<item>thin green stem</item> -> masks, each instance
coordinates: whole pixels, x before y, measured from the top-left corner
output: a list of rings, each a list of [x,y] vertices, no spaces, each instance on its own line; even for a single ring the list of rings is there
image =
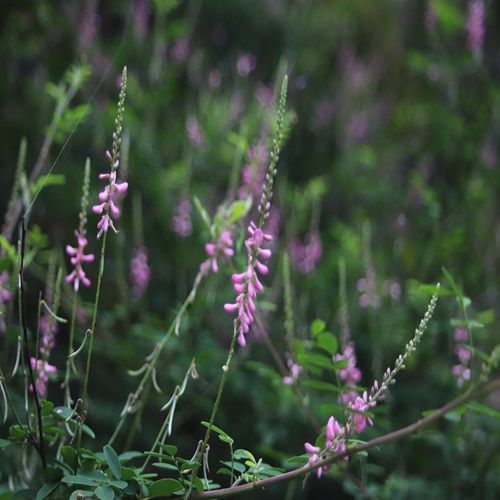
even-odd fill
[[[92,322],[90,333],[89,345],[87,359],[81,405],[80,410],[80,424],[78,433],[77,450],[77,456],[81,446],[81,442],[83,427],[87,414],[87,406],[88,384],[90,371],[92,350],[95,333],[96,320],[97,316],[101,284],[104,271],[105,250],[107,233],[104,232],[103,236],[99,272],[95,298]]]
[[[230,365],[234,352],[234,348],[238,332],[236,321],[235,320],[234,330],[226,364],[222,367],[223,373],[215,403],[213,407],[209,424],[201,447],[196,461],[201,463],[212,429],[218,409],[229,370]],[[196,465],[192,472],[189,488],[185,496],[185,500],[189,499],[192,493],[195,480],[199,471],[200,465]]]
[[[70,390],[69,386],[70,380],[71,368],[73,361],[70,357],[73,352],[74,335],[76,316],[77,299],[78,295],[75,292],[73,300],[71,318],[70,330],[70,334],[68,348],[68,357],[66,361],[66,371],[64,383],[65,393],[65,400],[69,407],[71,405],[71,401]]]

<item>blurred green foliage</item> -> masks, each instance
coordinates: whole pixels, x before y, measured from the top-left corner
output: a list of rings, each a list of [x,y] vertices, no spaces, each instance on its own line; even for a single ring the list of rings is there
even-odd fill
[[[350,336],[355,342],[363,386],[369,387],[389,367],[411,337],[429,298],[420,285],[439,282],[451,289],[441,270],[447,268],[461,293],[472,299],[466,308],[452,297],[443,297],[419,349],[382,407],[375,409],[375,426],[364,433],[367,439],[408,424],[459,394],[450,368],[456,363],[453,335],[456,320],[475,319],[485,327],[474,330],[474,345],[487,353],[497,341],[496,324],[500,291],[498,259],[500,96],[497,50],[500,39],[500,3],[486,2],[486,41],[478,58],[467,47],[467,4],[458,0],[403,1],[329,0],[210,1],[122,0],[56,2],[10,2],[2,9],[0,51],[3,64],[0,151],[0,215],[7,211],[22,138],[27,137],[26,177],[18,189],[26,209],[50,172],[29,213],[28,305],[30,330],[36,331],[38,294],[44,290],[49,262],[71,269],[63,249],[74,241],[85,158],[92,159],[90,201],[97,204],[98,174],[108,169],[105,153],[111,146],[121,68],[129,68],[124,128],[128,143],[120,169],[130,186],[117,225],[119,233],[109,237],[90,388],[90,421],[99,451],[112,433],[125,400],[136,384],[126,371],[138,369],[164,334],[188,294],[212,237],[207,219],[213,220],[220,204],[238,199],[242,166],[250,164],[251,146],[270,147],[278,90],[285,73],[289,79],[287,123],[288,139],[279,162],[273,204],[280,213],[265,295],[258,303],[263,312],[244,349],[238,349],[216,424],[236,441],[236,448],[248,449],[279,467],[286,457],[303,453],[303,443],[317,437],[292,389],[283,385],[287,354],[309,344],[313,320],[320,319],[334,336],[323,339],[328,351],[341,337],[338,259],[345,259]],[[447,497],[494,498],[498,487],[499,420],[469,412],[370,454],[331,470],[337,481],[310,479],[303,490],[300,480],[261,495],[265,498],[318,498],[322,496],[396,498]],[[133,443],[126,443],[126,432],[118,438],[119,446],[148,450],[165,416],[159,412],[195,357],[199,380],[190,382],[176,412],[172,441],[185,458],[194,452],[213,404],[232,333],[232,318],[223,312],[223,303],[234,301],[230,274],[245,268],[242,222],[238,224],[234,261],[206,279],[161,356],[157,379],[164,394],[149,393]],[[321,235],[322,257],[305,275],[292,265],[290,297],[293,315],[286,327],[282,277],[283,255],[296,237],[304,243],[311,232]],[[133,249],[145,244],[153,277],[141,300],[131,300],[130,261]],[[303,384],[306,405],[321,425],[327,421],[337,396]],[[6,374],[13,363],[18,330],[15,304],[5,314],[13,321],[2,338],[1,364]],[[184,238],[173,232],[172,221],[178,202],[186,196],[192,204],[192,233]],[[374,293],[380,300],[380,307],[360,307],[361,284],[370,269],[374,272]],[[83,338],[94,299],[93,289],[83,289],[79,341]],[[67,330],[61,325],[51,363],[65,367]],[[88,249],[97,255],[100,247],[93,234],[98,217],[88,214]],[[213,439],[211,461],[227,460],[227,447]],[[72,291],[64,286],[60,314],[70,315]],[[10,268],[15,286],[16,262],[2,253],[0,270]],[[0,243],[5,250],[16,248],[16,230]],[[50,385],[51,397],[61,403],[62,392],[56,382]],[[4,484],[13,464],[0,465],[0,481]],[[322,371],[309,368],[300,380],[312,380]],[[246,214],[246,205],[234,205],[235,219]],[[87,273],[95,285],[98,266],[89,266]],[[499,412],[498,395],[485,402]],[[36,177],[30,178],[41,154],[43,159]],[[435,18],[431,26],[427,17],[432,6]],[[54,139],[43,156],[46,137]],[[395,283],[402,293],[389,292]]]

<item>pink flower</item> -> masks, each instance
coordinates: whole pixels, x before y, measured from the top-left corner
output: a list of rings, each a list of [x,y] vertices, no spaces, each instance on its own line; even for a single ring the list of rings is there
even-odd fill
[[[251,221],[248,230],[250,235],[245,242],[248,253],[248,263],[246,272],[238,274],[236,273],[232,275],[232,280],[234,284],[234,291],[238,295],[234,304],[228,303],[224,305],[224,309],[229,313],[239,312],[236,320],[239,334],[238,339],[240,346],[244,347],[246,343],[244,334],[248,333],[250,326],[254,321],[254,315],[256,308],[254,301],[257,295],[257,292],[262,293],[264,288],[258,278],[256,269],[260,275],[264,275],[268,273],[268,267],[257,258],[268,259],[271,255],[271,250],[260,248],[265,241],[272,241],[272,236],[265,233]]]
[[[186,133],[190,143],[193,147],[199,148],[202,144],[204,140],[204,136],[202,128],[200,126],[198,121],[195,116],[192,115],[187,118],[186,124]]]
[[[284,385],[292,386],[298,379],[300,374],[303,370],[303,367],[301,366],[290,358],[288,358],[287,363],[287,364],[289,368],[289,376],[287,376],[283,377],[282,381]]]
[[[339,370],[339,377],[347,387],[355,387],[360,382],[362,375],[360,370],[356,366],[357,360],[354,347],[354,342],[350,342],[346,346],[342,354],[335,354],[335,363],[346,362],[346,366]],[[349,392],[343,393],[340,400],[346,405],[350,402],[356,401],[357,394],[354,390]]]
[[[0,276],[0,304],[4,304],[9,301],[10,301],[11,296],[10,292],[3,287],[3,285],[8,281],[9,275],[8,277],[8,273],[5,269]]]
[[[359,412],[366,412],[370,408],[370,404],[362,398],[358,397],[353,405],[352,401],[349,405],[349,408],[359,413],[353,413],[353,428],[357,433],[361,433],[365,428],[367,423],[371,426],[373,426],[373,422],[368,416],[360,414]]]
[[[116,170],[119,165],[119,159],[116,159],[114,166],[114,170],[109,174],[99,174],[99,180],[109,180],[109,183],[99,195],[99,200],[103,203],[92,206],[92,211],[97,214],[104,214],[97,226],[99,230],[97,238],[99,239],[103,233],[106,233],[110,227],[116,232],[111,216],[116,219],[120,214],[120,211],[115,203],[115,197],[119,194],[125,193],[128,188],[128,182],[116,183]],[[106,155],[111,162],[111,155],[107,150]],[[117,152],[117,158],[119,155]]]
[[[251,54],[242,54],[238,57],[237,64],[237,70],[240,76],[246,77],[255,69],[256,65],[256,59],[255,55]]]
[[[178,202],[173,215],[171,223],[171,228],[175,233],[184,238],[190,236],[192,232],[191,212],[192,210],[191,204],[187,198],[183,197]]]
[[[132,260],[131,258],[130,273],[132,284],[132,295],[133,299],[137,300],[141,297],[149,282],[151,273],[148,263],[147,250],[142,246],[134,250]]]
[[[57,368],[54,366],[49,364],[47,361],[39,359],[37,360],[32,356],[30,360],[32,369],[36,372],[36,386],[37,392],[40,397],[44,397],[46,393],[47,384],[49,380],[49,375],[53,375],[57,372]],[[30,391],[33,392],[33,388],[34,387],[30,386]]]
[[[81,281],[83,285],[87,287],[91,284],[90,280],[86,277],[84,270],[83,272],[82,264],[91,262],[95,259],[93,254],[85,255],[84,251],[87,244],[87,239],[77,231],[75,231],[75,235],[77,238],[78,246],[75,248],[68,245],[66,247],[67,254],[71,256],[71,263],[75,268],[66,278],[66,282],[69,283],[73,282],[74,286],[74,291],[78,293],[80,281]]]
[[[293,266],[302,274],[311,274],[315,269],[322,255],[322,245],[320,237],[318,233],[315,231],[309,233],[306,237],[306,244],[304,244],[297,238],[292,240],[289,246],[290,259]]]
[[[468,3],[468,16],[466,26],[468,47],[475,57],[479,57],[484,43],[485,33],[485,23],[484,19],[485,15],[485,8],[483,0],[474,0]]]
[[[361,296],[359,300],[360,307],[365,308],[370,306],[376,309],[380,308],[381,302],[380,298],[376,291],[376,277],[375,272],[373,268],[369,268],[367,271],[367,277],[362,279],[358,280],[357,287],[359,291],[364,292]]]
[[[457,328],[454,332],[454,338],[457,343],[454,348],[454,351],[457,356],[460,363],[452,367],[452,373],[457,379],[457,387],[461,388],[467,380],[470,380],[471,376],[471,371],[468,365],[471,358],[471,352],[460,344],[469,343],[469,338],[467,330],[464,328]]]
[[[207,243],[205,246],[205,251],[209,258],[200,265],[200,268],[203,272],[208,269],[212,269],[214,273],[218,273],[218,257],[225,257],[229,258],[233,256],[234,252],[232,248],[233,246],[233,241],[229,232],[224,227],[219,237],[215,243]]]

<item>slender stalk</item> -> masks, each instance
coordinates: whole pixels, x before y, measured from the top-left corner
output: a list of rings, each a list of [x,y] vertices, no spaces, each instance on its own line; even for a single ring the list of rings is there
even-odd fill
[[[45,471],[47,465],[45,451],[43,429],[43,423],[41,411],[42,409],[38,394],[33,368],[31,364],[31,359],[28,342],[26,310],[24,283],[24,268],[25,246],[26,231],[25,222],[25,216],[23,215],[22,220],[21,253],[19,273],[19,279],[20,297],[23,334],[23,343],[24,355],[28,368],[29,378],[33,389],[39,430],[39,438],[38,442],[32,437],[30,440],[35,447],[39,454],[42,462],[42,466]]]
[[[104,232],[102,243],[100,263],[98,279],[96,290],[92,322],[90,333],[89,344],[83,390],[80,409],[80,424],[78,432],[77,451],[77,456],[81,446],[81,442],[83,427],[87,414],[87,406],[88,385],[90,370],[93,345],[95,334],[95,330],[102,278],[104,273],[105,250],[107,233]]]
[[[208,427],[196,461],[201,463],[205,452],[219,406],[229,369],[232,358],[234,354],[234,348],[238,332],[236,321],[235,322],[233,335],[226,363],[222,368],[223,372],[218,392],[215,403],[213,407],[209,425]],[[192,470],[190,485],[188,490],[184,498],[186,500],[190,498],[193,488],[195,480],[199,471],[200,465],[198,465]]]

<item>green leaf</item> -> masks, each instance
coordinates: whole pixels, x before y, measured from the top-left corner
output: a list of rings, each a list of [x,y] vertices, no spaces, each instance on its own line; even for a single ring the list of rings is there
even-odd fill
[[[177,453],[178,449],[176,446],[172,445],[161,445],[161,448],[167,453],[173,456],[175,456]]]
[[[42,410],[41,408],[42,417],[46,417],[47,416],[51,413],[54,406],[55,405],[51,402],[46,400],[41,400],[41,404]]]
[[[72,470],[75,469],[77,462],[77,453],[75,449],[73,447],[69,446],[63,446],[61,449],[61,455],[63,458],[65,462]]]
[[[258,462],[257,461],[252,453],[247,450],[243,449],[239,449],[235,451],[233,455],[235,459],[249,459],[254,463]]]
[[[12,442],[4,439],[0,439],[0,449],[6,448],[12,444]]]
[[[318,380],[306,380],[302,385],[317,389],[329,391],[337,393],[340,393],[340,388],[330,383]]]
[[[106,445],[103,449],[106,460],[109,466],[111,471],[116,478],[120,480],[121,478],[121,468],[119,459],[117,454],[115,450],[110,446]]]
[[[303,366],[307,365],[311,365],[320,367],[328,369],[334,371],[335,369],[334,365],[331,359],[322,354],[302,354],[298,356],[299,364]]]
[[[195,468],[195,467],[199,467],[201,464],[198,462],[190,460],[185,460],[181,467],[181,470],[183,473],[191,470]]]
[[[58,481],[52,481],[43,485],[38,491],[36,496],[36,500],[42,500],[52,493],[59,485],[61,483]]]
[[[464,328],[480,329],[484,328],[485,325],[477,321],[473,320],[469,320],[451,319],[450,321],[450,325],[455,328],[461,327]]]
[[[475,413],[484,415],[500,420],[500,412],[496,411],[489,407],[481,403],[475,401],[471,401],[466,404],[467,408]]]
[[[441,269],[453,292],[457,298],[460,302],[462,305],[464,299],[455,281],[451,275],[444,266]]]
[[[126,481],[122,480],[113,480],[115,481],[111,481],[110,485],[118,489],[122,489],[122,490],[128,487],[128,483]]]
[[[247,468],[246,467],[245,465],[239,462],[223,461],[221,461],[221,463],[227,466],[231,469],[232,468],[236,471],[240,473],[241,473],[245,472]]]
[[[164,479],[161,479],[148,486],[149,493],[148,498],[152,498],[164,496],[168,496],[172,495],[177,492],[182,492],[183,488],[180,482],[173,479],[168,478]]]
[[[237,147],[239,151],[243,154],[247,154],[246,153],[249,147],[247,139],[243,136],[241,136],[233,132],[228,133],[228,141],[232,144]]]
[[[64,174],[50,174],[46,176],[40,176],[30,187],[30,193],[32,197],[42,189],[51,186],[57,186],[64,185],[66,180]]]
[[[79,477],[84,477],[93,481],[100,482],[108,482],[108,478],[104,473],[99,470],[87,469],[79,469],[77,473]]]
[[[309,461],[310,455],[308,454],[303,454],[303,455],[291,457],[285,462],[287,463],[294,464],[298,463],[299,464],[303,464]]]
[[[211,226],[211,221],[210,217],[208,213],[202,205],[200,200],[195,196],[194,195],[193,200],[194,204],[204,223],[208,230],[210,230]]]
[[[231,439],[226,432],[214,425],[212,425],[211,428],[215,433],[219,434],[219,437],[225,437]],[[202,420],[201,424],[209,429],[210,425],[208,422]]]
[[[100,486],[95,490],[94,494],[101,500],[112,500],[115,498],[115,494],[113,490],[113,489],[108,486]]]
[[[311,324],[311,333],[313,337],[317,336],[318,334],[323,332],[326,328],[326,324],[323,320],[319,319],[315,319]]]
[[[178,471],[178,469],[175,465],[161,462],[155,462],[157,463],[153,463],[153,466],[163,469],[169,470]]]
[[[80,489],[73,492],[70,497],[69,500],[79,500],[86,497],[92,497],[95,491],[83,490]]]
[[[251,198],[248,198],[244,200],[239,200],[232,203],[228,209],[229,213],[229,217],[228,224],[234,224],[246,216],[250,209],[252,203]]]
[[[97,483],[91,479],[78,475],[69,475],[62,478],[62,482],[69,484],[72,484],[86,486],[97,487],[99,483]]]
[[[333,356],[337,353],[338,343],[336,337],[332,334],[328,332],[324,332],[317,335],[317,341],[320,347],[324,349]]]
[[[119,455],[119,459],[121,463],[126,462],[134,458],[140,458],[144,456],[145,455],[141,452],[135,451],[130,451],[122,453]]]
[[[220,436],[218,436],[220,440],[231,445],[234,443],[234,440],[228,436],[218,435]]]

